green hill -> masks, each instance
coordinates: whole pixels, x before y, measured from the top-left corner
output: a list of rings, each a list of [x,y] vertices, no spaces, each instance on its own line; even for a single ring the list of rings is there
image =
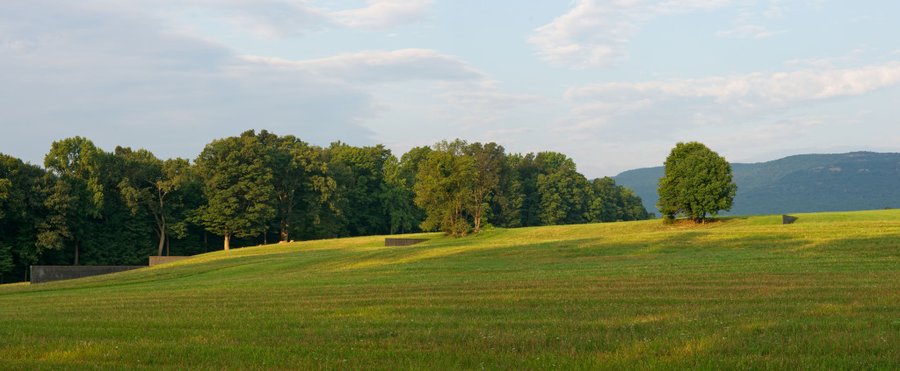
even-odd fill
[[[732,163],[734,177],[738,190],[730,215],[759,215],[783,213],[860,210],[868,210],[900,207],[900,153],[853,152],[844,154],[813,154],[792,156],[769,162],[749,164]],[[656,193],[658,179],[663,175],[663,167],[656,167],[625,171],[614,178],[618,184],[633,189],[642,199],[647,210],[655,211],[658,197]]]
[[[797,224],[781,225],[779,216],[737,218],[701,225],[666,225],[653,221],[490,230],[477,236],[457,239],[428,234],[429,242],[407,247],[384,247],[380,236],[256,247],[210,253],[177,263],[104,276],[34,285],[0,285],[0,369],[595,369],[650,368],[900,369],[900,209],[849,213],[801,214]]]

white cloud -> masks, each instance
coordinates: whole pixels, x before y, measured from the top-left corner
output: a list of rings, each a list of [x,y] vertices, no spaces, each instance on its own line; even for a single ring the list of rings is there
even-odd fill
[[[537,29],[529,40],[537,49],[539,56],[554,65],[568,65],[579,67],[607,65],[622,57],[621,46],[638,30],[630,12],[634,7],[626,2],[618,2],[603,6],[591,0],[582,0],[569,12],[555,19],[550,23]]]
[[[251,56],[243,57],[249,61],[268,64],[276,67],[299,70],[328,78],[338,79],[351,83],[367,84],[419,80],[450,81],[467,81],[483,79],[484,77],[478,70],[458,58],[427,49],[402,49],[389,51],[366,51],[344,54],[318,59],[296,61],[274,58]]]
[[[339,24],[346,26],[355,28],[374,29],[384,29],[393,27],[400,24],[411,23],[421,19],[423,15],[431,4],[431,0],[367,0],[367,7],[337,11],[330,13],[329,17]]]
[[[373,132],[363,122],[377,114],[377,103],[371,93],[352,79],[398,79],[404,71],[417,71],[420,79],[481,79],[474,69],[451,57],[425,51],[406,51],[360,54],[297,63],[306,68],[283,68],[263,60],[239,57],[226,47],[178,33],[171,33],[156,18],[115,7],[89,6],[64,2],[0,2],[0,70],[4,71],[0,92],[0,111],[4,112],[0,145],[3,151],[38,163],[52,141],[72,135],[87,136],[106,148],[122,145],[147,147],[162,156],[195,156],[209,139],[238,133],[249,128],[265,128],[281,133],[291,133],[321,145],[338,139],[357,144],[374,143]]]
[[[734,159],[751,158],[765,153],[840,144],[864,148],[879,138],[878,133],[885,123],[878,117],[861,118],[853,97],[869,95],[890,99],[900,85],[900,61],[853,68],[810,68],[783,72],[625,83],[592,84],[571,88],[564,94],[570,105],[570,113],[557,122],[555,136],[569,135],[573,141],[591,143],[629,143],[619,153],[609,149],[606,155],[619,156],[615,166],[620,170],[636,166],[647,166],[664,157],[661,151],[678,141],[699,140],[715,148],[721,148]],[[585,170],[594,174],[609,173],[600,165],[587,162]],[[883,107],[878,113],[888,118],[896,110],[892,107]],[[580,159],[590,151],[576,149],[573,155]]]
[[[280,37],[296,35],[331,27],[344,27],[360,29],[382,30],[418,21],[424,17],[431,4],[431,0],[367,0],[365,5],[360,7],[332,9],[306,1],[272,0],[190,0],[180,1],[169,0],[165,1],[149,1],[147,7],[166,10],[181,9],[188,6],[208,15],[222,18],[239,27],[264,37]]]
[[[87,136],[106,149],[116,145],[147,147],[159,155],[194,157],[211,138],[236,134],[248,128],[265,128],[278,133],[290,133],[320,145],[337,139],[356,144],[373,143],[391,118],[402,117],[398,125],[411,125],[410,131],[424,132],[422,125],[447,127],[449,135],[455,135],[452,126],[474,120],[497,120],[518,107],[534,102],[533,97],[507,93],[478,69],[458,57],[427,49],[369,50],[304,61],[256,56],[241,56],[219,43],[202,40],[184,32],[177,32],[150,13],[114,6],[87,6],[59,1],[0,3],[0,67],[4,72],[4,82],[0,86],[0,108],[4,115],[0,149],[38,163],[52,140],[75,135]],[[267,5],[238,1],[228,1],[233,6]]]
[[[265,64],[278,69],[301,71],[328,80],[364,87],[368,90],[389,96],[397,95],[396,90],[384,87],[402,84],[407,86],[396,88],[402,91],[401,95],[413,95],[420,101],[416,104],[429,107],[432,113],[428,120],[451,123],[466,128],[489,124],[498,124],[510,112],[541,101],[537,96],[504,92],[497,83],[469,64],[457,57],[426,49],[402,49],[389,51],[364,51],[317,59],[296,61],[254,56],[242,57],[249,62]],[[397,107],[395,103],[380,103],[380,110],[410,109]]]
[[[586,102],[602,101],[627,102],[635,100],[646,100],[657,102],[679,99],[694,99],[716,104],[731,104],[742,107],[755,108],[777,107],[830,98],[863,94],[876,89],[900,83],[900,62],[892,62],[884,64],[851,69],[814,70],[813,69],[767,74],[757,73],[740,76],[717,77],[632,83],[614,83],[589,85],[570,89],[566,94],[567,98],[577,101]]]
[[[772,21],[785,17],[786,10],[778,0],[770,0],[768,4],[750,4],[741,10],[736,18],[733,22],[732,28],[716,32],[716,36],[721,38],[744,39],[762,39],[772,37],[785,31],[773,31],[766,25]]]
[[[556,18],[550,23],[536,29],[528,41],[535,46],[540,57],[551,64],[580,68],[610,66],[626,57],[625,46],[638,32],[643,24],[659,16],[714,9],[729,4],[732,0],[679,0],[657,1],[631,0],[603,1],[595,0],[579,0],[573,9],[567,13]]]

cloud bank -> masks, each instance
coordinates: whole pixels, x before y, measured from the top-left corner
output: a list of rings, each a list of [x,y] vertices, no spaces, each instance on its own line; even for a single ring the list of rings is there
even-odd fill
[[[619,0],[611,1],[589,0],[579,0],[571,11],[556,18],[548,24],[537,28],[528,41],[536,48],[538,56],[545,61],[554,65],[577,68],[598,67],[606,67],[619,62],[626,57],[625,45],[639,32],[643,24],[657,17],[719,8],[732,2],[728,0],[645,1],[639,0]]]

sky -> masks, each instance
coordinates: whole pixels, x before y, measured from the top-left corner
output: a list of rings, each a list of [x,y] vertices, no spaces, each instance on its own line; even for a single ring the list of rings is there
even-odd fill
[[[502,144],[510,152],[558,151],[569,155],[588,178],[614,175],[629,169],[661,165],[676,142],[698,140],[733,162],[759,162],[799,153],[831,153],[863,150],[900,153],[900,1],[762,0],[578,0],[574,1],[442,0],[291,1],[279,0],[5,0],[0,1],[0,152],[40,165],[52,141],[79,135],[110,151],[117,145],[148,149],[160,157],[195,158],[210,141],[253,129],[293,135],[323,147],[336,140],[355,145],[384,144],[398,156],[413,147],[453,138]]]

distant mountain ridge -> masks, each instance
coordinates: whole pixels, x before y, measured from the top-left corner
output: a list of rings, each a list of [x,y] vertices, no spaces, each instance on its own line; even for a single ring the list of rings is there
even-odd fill
[[[808,154],[791,156],[772,161],[759,163],[733,163],[732,167],[738,190],[732,210],[727,215],[748,215],[802,212],[839,211],[892,208],[900,208],[900,153],[851,152],[842,154]],[[647,210],[658,213],[656,206],[658,197],[656,193],[658,179],[663,176],[663,167],[653,167],[626,171],[614,177],[616,183],[632,189],[641,197]]]

